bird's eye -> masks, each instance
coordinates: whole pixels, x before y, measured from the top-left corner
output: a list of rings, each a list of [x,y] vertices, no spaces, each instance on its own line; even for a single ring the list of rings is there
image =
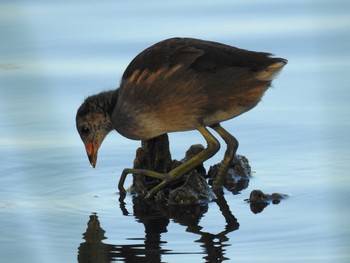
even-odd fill
[[[90,132],[89,128],[87,126],[83,126],[81,129],[81,133],[86,135],[87,134]]]

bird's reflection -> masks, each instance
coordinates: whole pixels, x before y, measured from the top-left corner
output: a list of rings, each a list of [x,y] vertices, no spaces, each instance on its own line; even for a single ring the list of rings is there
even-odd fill
[[[88,226],[85,233],[83,235],[85,242],[80,244],[78,255],[78,262],[90,263],[99,262],[103,263],[104,262],[111,262],[115,255],[114,250],[114,246],[102,243],[105,238],[104,233],[106,232],[100,227],[100,223],[98,217],[94,212],[90,217],[90,218],[87,224]]]
[[[135,239],[135,244],[130,245],[130,238],[127,245],[119,244],[109,245],[102,242],[105,238],[104,233],[106,232],[101,228],[97,214],[91,214],[86,231],[83,235],[86,242],[80,244],[78,258],[78,262],[109,262],[113,261],[132,262],[162,262],[162,255],[177,254],[181,254],[181,251],[172,251],[163,248],[167,241],[162,239],[162,233],[168,232],[167,227],[170,220],[181,225],[186,227],[186,231],[200,236],[196,241],[203,250],[203,259],[207,262],[221,262],[225,260],[225,248],[230,245],[225,242],[229,240],[227,234],[238,229],[239,225],[237,220],[231,212],[227,203],[223,195],[217,197],[216,202],[226,222],[225,228],[220,233],[213,233],[205,232],[200,225],[200,221],[203,216],[208,210],[208,206],[203,206],[199,205],[191,206],[176,205],[170,206],[162,203],[151,201],[145,201],[141,198],[133,197],[133,214],[137,221],[145,226],[145,236],[139,239]],[[122,197],[120,200],[120,207],[124,216],[129,214]],[[142,239],[143,243],[139,243]]]

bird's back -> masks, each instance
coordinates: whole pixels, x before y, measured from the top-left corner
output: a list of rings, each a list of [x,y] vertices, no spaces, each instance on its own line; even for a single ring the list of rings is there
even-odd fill
[[[151,138],[166,132],[196,129],[200,125],[211,125],[235,117],[252,108],[258,103],[274,77],[282,68],[286,64],[286,60],[279,58],[273,58],[269,53],[249,51],[214,42],[188,38],[172,38],[158,43],[146,49],[134,58],[123,74],[117,105],[113,117],[116,129],[127,137],[138,139],[144,139]],[[140,132],[131,132],[132,129]]]
[[[223,68],[233,67],[238,68],[246,68],[253,72],[257,72],[275,63],[281,62],[285,64],[287,60],[280,58],[272,58],[270,53],[262,52],[256,52],[238,48],[215,42],[189,38],[172,38],[157,43],[146,49],[134,58],[124,72],[122,79],[127,80],[137,70],[142,71],[146,70],[155,72],[162,67],[167,67],[171,68],[179,64],[181,64],[198,72],[209,71],[217,71]]]

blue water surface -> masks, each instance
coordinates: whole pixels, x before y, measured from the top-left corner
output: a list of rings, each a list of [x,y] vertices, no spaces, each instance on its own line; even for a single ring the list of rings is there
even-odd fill
[[[349,262],[350,211],[349,207],[350,133],[349,110],[350,22],[348,1],[301,0],[285,1],[268,0],[264,1],[183,1],[78,1],[18,1],[2,0],[0,4],[0,223],[0,262],[11,262],[176,262]],[[153,43],[173,36],[184,36],[212,40],[247,49],[270,52],[288,59],[288,63],[260,104],[254,110],[222,124],[241,142],[237,153],[247,156],[254,172],[248,187],[237,196],[225,191],[225,197],[230,213],[226,219],[217,203],[213,202],[201,209],[196,220],[187,220],[196,213],[177,210],[169,212],[165,207],[145,207],[130,196],[120,203],[116,184],[123,168],[131,167],[139,142],[129,140],[114,132],[107,137],[100,150],[96,169],[90,169],[84,148],[75,129],[75,112],[86,96],[105,90],[117,88],[123,71],[134,56]],[[269,204],[262,213],[254,214],[245,200],[253,189],[260,189],[267,193],[279,192],[291,195],[277,205]],[[181,159],[191,143],[206,143],[197,131],[170,134],[172,158]],[[223,148],[217,155],[205,163],[206,168],[220,161],[224,153]]]

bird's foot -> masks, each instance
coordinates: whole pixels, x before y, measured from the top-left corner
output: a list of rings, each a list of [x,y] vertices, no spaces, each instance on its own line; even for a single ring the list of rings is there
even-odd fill
[[[161,182],[150,190],[144,198],[145,200],[149,199],[153,196],[157,194],[157,193],[168,185],[171,180],[171,177],[166,173],[165,175],[164,173],[164,177],[162,181],[163,182]]]

